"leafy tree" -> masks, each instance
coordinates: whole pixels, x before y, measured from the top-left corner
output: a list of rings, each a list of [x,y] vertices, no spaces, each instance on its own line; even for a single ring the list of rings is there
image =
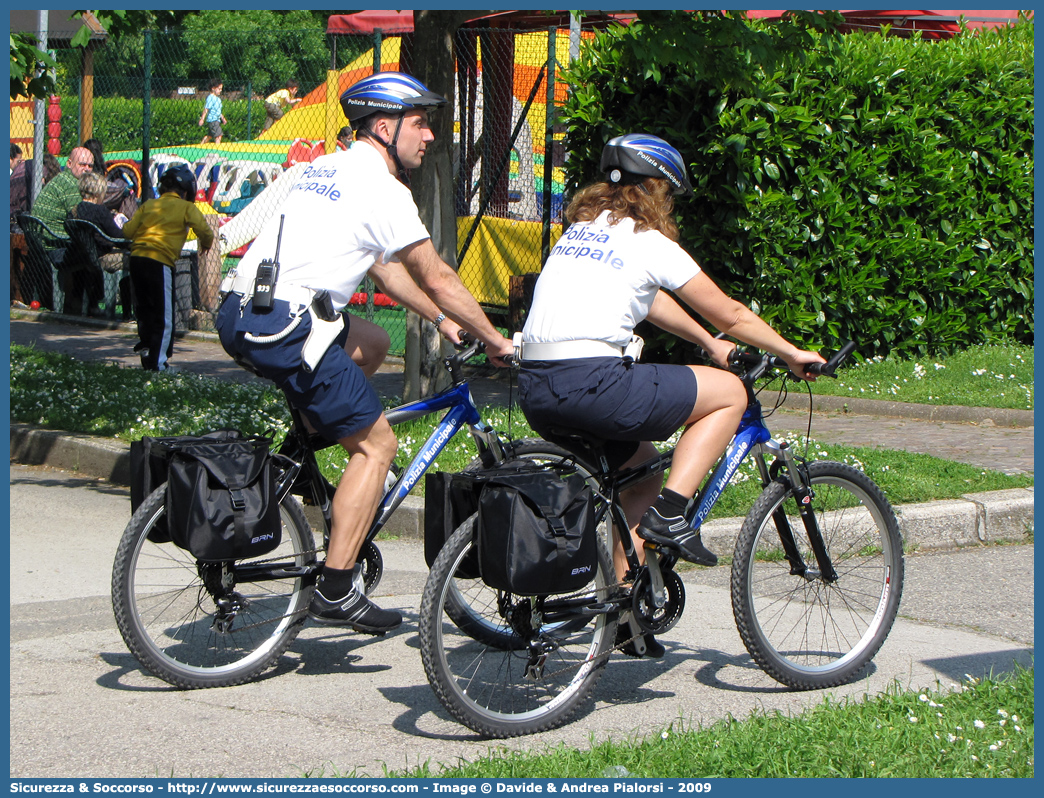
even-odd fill
[[[633,25],[607,28],[592,47],[563,74],[572,89],[567,105],[570,135],[567,142],[570,153],[567,191],[592,179],[605,140],[630,130],[619,129],[619,120],[626,119],[633,128],[636,107],[647,108],[648,128],[669,136],[673,128],[683,131],[696,122],[696,108],[672,107],[671,86],[676,79],[702,86],[704,92],[718,95],[740,91],[756,91],[760,77],[787,58],[801,58],[817,41],[809,31],[825,32],[824,46],[830,47],[835,26],[843,18],[835,12],[789,11],[772,23],[748,20],[743,11],[642,11]],[[599,129],[602,135],[590,136],[592,128]]]
[[[48,53],[36,48],[37,40],[32,34],[11,32],[10,37],[10,96],[12,100],[22,97],[43,99],[54,91],[54,80],[50,73],[57,65]],[[35,74],[41,66],[45,70],[40,75]]]
[[[27,33],[12,33],[10,37],[11,63],[10,76],[10,95],[12,99],[22,96],[39,99],[44,99],[55,91],[55,81],[48,71],[56,68],[58,64],[48,53],[39,49],[34,35]],[[144,28],[176,23],[185,12],[157,11],[99,10],[92,12],[113,40],[139,32]],[[70,41],[76,52],[87,46],[92,32],[87,26],[82,26]],[[71,13],[71,18],[81,17],[87,11],[78,10]],[[46,71],[39,75],[34,74],[41,67]]]
[[[205,10],[184,19],[185,62],[188,77],[220,76],[250,83],[255,90],[263,93],[279,88],[289,77],[295,77],[304,85],[316,85],[322,82],[329,64],[329,56],[322,21],[317,19],[316,12],[301,10],[282,12],[262,10],[227,11]]]

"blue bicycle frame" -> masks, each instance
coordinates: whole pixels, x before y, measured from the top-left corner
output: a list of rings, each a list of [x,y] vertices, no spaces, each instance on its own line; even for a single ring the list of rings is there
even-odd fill
[[[758,445],[770,443],[772,439],[771,433],[765,424],[760,403],[755,402],[748,407],[742,418],[736,434],[729,445],[719,466],[707,484],[694,511],[688,520],[693,528],[698,531],[723,491],[747,455]]]
[[[491,450],[495,460],[502,459],[499,436],[490,426],[483,422],[474,402],[467,382],[461,382],[440,393],[387,411],[386,418],[392,426],[412,419],[425,416],[447,408],[447,413],[404,471],[386,493],[372,525],[367,534],[367,540],[372,539],[415,486],[431,464],[448,443],[465,424],[469,426],[480,456]]]

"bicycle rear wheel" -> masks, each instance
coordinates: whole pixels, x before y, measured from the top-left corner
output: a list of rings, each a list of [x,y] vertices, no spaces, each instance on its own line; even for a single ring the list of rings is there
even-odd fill
[[[116,622],[130,651],[149,672],[182,689],[228,686],[247,682],[271,666],[295,639],[303,625],[314,588],[314,576],[307,575],[316,562],[315,540],[299,503],[288,494],[281,503],[282,537],[280,547],[261,558],[223,563],[200,563],[188,552],[170,542],[154,543],[148,537],[164,514],[165,486],[159,488],[136,510],[119,543],[112,574],[112,600]],[[276,573],[274,565],[285,566]]]
[[[750,656],[774,679],[796,690],[837,686],[854,678],[875,655],[893,626],[902,592],[904,567],[902,542],[894,512],[880,489],[864,473],[844,464],[820,461],[809,464],[808,473],[814,496],[812,504],[832,565],[838,576],[832,583],[823,578],[800,519],[793,496],[784,483],[775,481],[764,490],[745,520],[736,543],[731,579],[733,610],[738,629]],[[805,574],[795,574],[783,551],[776,523],[786,517],[807,570]]]
[[[498,598],[497,592],[484,584],[480,578],[470,578],[457,574],[448,590],[445,605],[446,615],[464,632],[480,642],[506,649],[518,644],[518,638],[505,628],[497,616],[496,609]],[[551,464],[568,462],[576,467],[578,472],[586,478],[591,479],[592,470],[564,448],[538,438],[530,438],[512,442],[509,451],[505,452],[508,461],[523,460],[540,464]],[[480,470],[484,466],[478,457],[468,464],[465,471]],[[608,534],[600,526],[600,534]]]
[[[453,604],[457,570],[473,548],[477,516],[473,515],[452,534],[433,564],[422,597],[419,624],[422,660],[428,679],[440,701],[457,720],[482,735],[499,738],[535,733],[558,727],[569,721],[590,695],[604,668],[615,639],[616,616],[606,608],[585,614],[574,609],[544,623],[561,597],[531,598],[490,591],[496,600],[468,605],[471,613],[481,614],[484,627],[495,631],[491,642],[478,638],[460,624]],[[591,609],[605,601],[615,579],[608,553],[599,539],[598,569],[593,581],[581,591],[569,595]]]

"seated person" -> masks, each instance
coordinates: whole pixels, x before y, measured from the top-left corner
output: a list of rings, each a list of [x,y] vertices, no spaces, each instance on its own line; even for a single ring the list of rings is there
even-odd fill
[[[84,147],[77,147],[72,150],[67,161],[66,169],[60,172],[46,184],[32,204],[31,215],[41,219],[53,232],[62,234],[64,221],[82,200],[77,180],[85,173],[91,170],[94,161],[92,153]]]
[[[107,191],[107,182],[104,177],[93,170],[84,174],[78,181],[81,195],[83,199],[74,209],[71,216],[91,222],[108,237],[114,239],[123,239],[123,232],[115,220],[112,212],[104,203]],[[102,269],[109,272],[121,271],[123,267],[123,252],[115,249],[112,244],[100,237],[96,237],[96,244]]]
[[[94,159],[93,172],[102,176],[108,182],[104,199],[104,205],[110,209],[114,215],[119,214],[128,219],[137,211],[138,201],[132,186],[120,170],[110,173],[104,154],[103,146],[100,140],[96,138],[90,138],[83,143],[83,147],[91,151]]]

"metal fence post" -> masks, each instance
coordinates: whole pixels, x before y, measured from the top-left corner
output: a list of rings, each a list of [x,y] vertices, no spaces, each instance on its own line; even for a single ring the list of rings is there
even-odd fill
[[[544,263],[549,255],[550,245],[553,186],[553,125],[555,117],[554,105],[556,73],[556,49],[557,27],[551,26],[548,33],[547,80],[545,115],[545,137],[544,158],[541,254],[540,265]]]
[[[252,125],[251,121],[252,105],[252,94],[251,81],[248,80],[246,84],[247,103],[246,134],[246,139],[248,140],[252,139]]]
[[[144,74],[143,89],[142,163],[141,174],[141,199],[143,203],[152,196],[152,190],[149,172],[150,144],[151,134],[151,90],[152,68],[152,30],[145,29],[144,35],[143,70]]]
[[[383,32],[381,28],[375,28],[373,32],[373,72],[376,73],[381,71],[383,63],[383,55],[382,51],[383,37]],[[365,318],[369,321],[374,321],[375,315],[375,304],[374,299],[375,285],[368,274],[364,280],[364,290],[366,295],[365,310]]]

